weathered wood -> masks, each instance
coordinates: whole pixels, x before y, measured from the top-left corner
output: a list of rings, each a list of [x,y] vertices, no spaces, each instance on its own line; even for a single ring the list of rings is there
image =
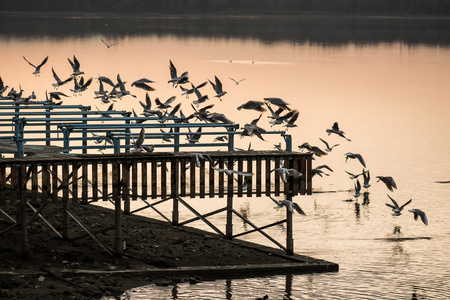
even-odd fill
[[[218,194],[220,198],[223,198],[224,196],[224,174],[223,172],[219,172],[218,174],[219,180],[218,184],[219,186],[219,194]],[[224,167],[224,157],[220,157],[219,160],[219,168],[223,169]]]
[[[312,193],[312,171],[311,173],[312,167],[312,155],[310,155],[310,158],[306,160],[306,168],[307,170],[305,171],[307,175],[307,180],[306,178],[307,184],[307,188],[306,193],[309,195],[313,194]]]
[[[247,178],[247,197],[252,197],[253,191],[253,176]],[[253,173],[253,158],[251,157],[247,157],[247,172],[249,173]]]
[[[92,172],[91,176],[92,180],[91,179],[92,187],[92,201],[97,202],[98,200],[98,165],[96,160],[93,160],[91,166],[91,172]]]
[[[29,172],[31,172],[31,203],[36,204],[38,201],[38,179],[37,168],[37,164],[31,164],[29,168]]]
[[[242,197],[243,195],[244,185],[244,181],[248,180],[247,179],[247,178],[241,175],[238,175],[237,189],[237,193],[238,197]],[[241,157],[239,157],[237,161],[237,167],[239,172],[243,172],[243,158]]]
[[[278,196],[280,195],[280,176],[277,171],[272,172],[274,173],[275,192],[275,195]],[[275,161],[274,169],[279,168],[280,168],[280,158],[276,156]]]
[[[183,197],[186,196],[186,179],[187,163],[186,165],[187,160],[185,158],[181,158],[180,161],[180,166],[179,170],[180,174],[180,180],[179,184],[180,186],[180,190],[179,194]]]
[[[261,197],[262,185],[262,162],[261,157],[258,156],[256,159],[256,195],[257,197]]]
[[[88,161],[83,161],[82,164],[82,202],[83,204],[87,204],[88,202]]]
[[[52,170],[51,174],[52,180],[52,201],[53,203],[57,203],[58,201],[58,179],[59,181],[58,174],[58,164],[57,162],[54,162],[50,165],[52,165]]]
[[[190,183],[190,197],[193,198],[195,197],[196,191],[196,165],[193,157],[191,157],[190,162],[190,179],[189,177]]]
[[[157,161],[153,159],[152,163],[151,180],[152,184],[151,195],[152,199],[156,199],[157,197],[157,186],[158,182],[157,177]]]
[[[0,206],[6,205],[7,201],[6,192],[6,180],[7,182],[6,175],[6,164],[0,162]]]
[[[129,180],[130,178],[129,174],[130,166],[128,162],[129,161],[125,161],[123,162],[122,163],[122,172],[121,185],[122,199],[124,202],[124,206],[123,210],[124,214],[130,214],[130,205],[129,188],[130,184]]]
[[[77,160],[73,160],[75,161],[72,161],[72,203],[78,203],[78,169],[80,165],[79,164]]]
[[[205,179],[205,160],[201,160],[200,165],[200,170],[199,185],[200,191],[199,189],[200,198],[205,198],[205,184],[206,186]]]
[[[161,180],[161,186],[160,184],[161,192],[161,198],[166,199],[167,197],[167,161],[166,159],[162,159],[161,164],[161,175],[160,173]]]
[[[148,196],[148,190],[147,192],[148,186],[148,182],[147,177],[148,179],[148,174],[147,161],[142,161],[141,164],[141,199],[146,200]]]
[[[265,162],[265,177],[266,175],[265,192],[266,196],[270,196],[272,190],[271,183],[271,157],[267,156],[264,158]]]
[[[132,173],[131,171],[132,184],[131,182],[132,196],[132,200],[137,200],[138,196],[138,170],[137,161],[136,159],[132,159],[131,167]]]
[[[63,162],[62,167],[62,174],[63,180],[62,178],[63,199],[62,197],[63,205],[63,210],[62,231],[62,235],[64,239],[70,239],[69,216],[68,212],[69,208],[69,196],[68,189],[69,173],[68,166],[67,162]]]
[[[109,176],[108,171],[108,162],[105,160],[103,160],[102,163],[102,200],[107,202],[108,198],[109,191],[108,186],[108,180]]]
[[[210,161],[208,170],[209,174],[209,197],[211,198],[215,197],[215,173],[213,169],[212,170],[213,165]]]
[[[46,162],[42,162],[41,166],[42,182],[42,200],[45,204],[48,200],[50,191],[50,179],[49,166]]]

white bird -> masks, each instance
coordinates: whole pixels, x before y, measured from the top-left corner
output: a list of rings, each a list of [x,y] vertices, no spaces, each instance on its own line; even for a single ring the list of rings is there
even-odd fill
[[[361,164],[365,167],[366,167],[366,166],[365,162],[363,158],[360,154],[357,154],[349,152],[343,155],[347,156],[346,157],[346,163],[349,158],[352,159],[358,159]]]
[[[393,178],[389,176],[376,176],[378,179],[377,183],[378,182],[381,180],[386,186],[390,191],[393,191],[394,187],[396,190],[397,188],[396,184]]]
[[[167,82],[173,84],[173,86],[178,86],[176,85],[183,84],[189,82],[188,76],[188,72],[186,72],[182,73],[178,78],[177,74],[177,70],[171,60],[169,61],[170,65],[169,64],[171,79]]]
[[[408,210],[408,211],[413,213],[414,214],[414,218],[417,222],[418,218],[419,217],[420,217],[422,221],[425,225],[428,225],[428,222],[426,214],[421,210],[419,209],[410,209],[412,210]]]
[[[319,138],[325,145],[326,146],[325,150],[328,152],[331,152],[334,147],[339,146],[339,144],[336,144],[330,147],[328,143],[324,140],[320,138]]]
[[[220,98],[218,99],[222,101],[221,97],[228,93],[225,91],[223,91],[223,89],[221,81],[215,75],[215,83],[211,82],[208,78],[208,80],[212,86],[216,93],[216,94],[214,97]]]
[[[353,195],[355,198],[359,198],[357,197],[361,196],[361,185],[358,179],[357,179],[355,183],[355,194]]]
[[[364,169],[362,174],[364,179],[363,186],[365,188],[369,188],[371,186],[370,183],[370,174],[368,170],[367,173]]]
[[[399,206],[397,202],[392,198],[388,195],[387,195],[391,200],[393,202],[393,206],[392,204],[385,203],[388,207],[392,208],[393,214],[391,215],[396,216],[400,216],[401,214],[401,212],[405,206],[409,204],[412,200],[413,199],[411,199],[401,206]]]
[[[332,127],[331,129],[326,129],[326,131],[328,134],[329,135],[333,133],[344,138],[348,141],[352,141],[350,139],[346,138],[343,131],[339,129],[338,122],[335,122]]]
[[[194,160],[196,167],[201,167],[201,165],[200,161],[204,161],[208,160],[209,161],[211,165],[215,163],[214,162],[210,157],[209,155],[200,153],[191,153],[191,156]]]
[[[287,199],[285,200],[279,201],[270,196],[269,195],[270,199],[278,206],[274,207],[274,208],[278,210],[284,206],[292,213],[294,208],[298,213],[302,215],[306,215],[304,211],[302,210],[298,204],[294,202]]]
[[[264,100],[270,102],[272,104],[284,109],[285,110],[290,110],[289,106],[288,108],[289,103],[285,102],[283,99],[275,97],[268,97],[264,98]]]
[[[73,70],[72,76],[76,76],[84,74],[84,72],[80,71],[80,64],[74,54],[73,58],[73,62],[69,57],[68,60]]]
[[[241,80],[236,80],[230,77],[228,78],[230,79],[234,82],[235,82],[236,85],[240,85],[238,84],[246,79],[247,78],[239,79]]]
[[[30,64],[33,68],[34,66],[35,70],[32,74],[35,74],[33,75],[38,76],[39,73],[40,75],[40,70],[43,65],[47,62],[48,58],[48,56],[37,66],[36,66],[30,62],[24,57],[26,56],[23,56],[23,57],[28,64]]]
[[[56,89],[60,86],[61,86],[71,81],[72,79],[73,81],[73,77],[69,77],[69,78],[63,81],[61,80],[60,79],[55,72],[53,68],[52,69],[53,76],[56,81],[56,83],[53,83],[52,86]]]
[[[296,170],[291,168],[290,169],[281,167],[280,168],[276,168],[271,170],[270,173],[274,171],[275,171],[280,175],[283,182],[287,183],[287,177],[290,176],[297,178],[302,176],[303,174]]]
[[[219,168],[215,168],[213,167],[214,170],[225,173],[226,174],[229,176],[235,174],[240,175],[246,177],[250,177],[254,174],[247,172],[245,172],[234,170]]]
[[[100,40],[106,45],[108,49],[115,45],[117,45],[117,43],[111,44],[106,43],[103,39]]]

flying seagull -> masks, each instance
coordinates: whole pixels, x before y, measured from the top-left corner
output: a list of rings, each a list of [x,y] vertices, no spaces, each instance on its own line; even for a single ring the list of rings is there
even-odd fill
[[[290,110],[289,106],[288,108],[289,103],[285,102],[283,99],[275,97],[267,97],[263,99],[266,101],[267,101],[272,104],[284,109],[285,110]]]
[[[320,138],[319,138],[325,145],[326,146],[325,150],[328,152],[331,152],[334,147],[339,146],[339,144],[336,144],[330,147],[328,143],[324,140]]]
[[[115,45],[117,45],[117,43],[111,44],[106,43],[103,39],[100,40],[106,45],[108,49]]]
[[[177,70],[171,60],[169,60],[169,66],[171,78],[168,82],[173,84],[173,86],[178,86],[176,85],[183,84],[189,82],[188,76],[188,72],[186,72],[182,73],[179,77],[177,74]]]
[[[420,217],[422,221],[425,225],[428,225],[428,222],[426,214],[421,210],[419,209],[412,209],[408,211],[414,214],[414,218],[417,222],[418,218],[419,217]]]
[[[241,80],[236,80],[230,77],[228,78],[233,81],[233,83],[234,81],[236,85],[240,85],[238,84],[246,79],[247,78],[239,79]]]
[[[238,110],[245,109],[250,110],[254,110],[262,112],[266,111],[267,110],[263,107],[261,106],[265,103],[261,101],[257,101],[251,100],[237,107]]]
[[[80,64],[74,54],[73,58],[73,62],[69,57],[68,60],[73,70],[72,76],[76,76],[84,74],[84,72],[80,71]]]
[[[48,56],[37,66],[36,66],[30,62],[24,57],[26,56],[23,56],[24,60],[33,67],[35,68],[35,70],[32,74],[36,75],[34,76],[39,76],[41,67],[47,62],[48,58]]]
[[[352,141],[350,139],[346,138],[343,131],[339,129],[338,122],[335,122],[332,127],[331,129],[326,129],[326,131],[328,134],[329,135],[333,133],[344,138],[348,141]]]
[[[396,216],[400,216],[402,211],[404,207],[410,203],[411,203],[412,199],[411,199],[401,206],[399,206],[397,202],[392,198],[388,195],[387,195],[391,200],[393,204],[385,203],[388,207],[392,208],[393,214],[391,215]]]
[[[53,83],[52,86],[56,89],[61,86],[73,80],[73,77],[69,77],[69,78],[63,81],[58,77],[54,70],[54,68],[52,68],[52,70],[53,76],[56,81],[56,83]]]
[[[389,176],[376,176],[378,179],[377,183],[378,182],[381,180],[386,186],[390,191],[393,191],[394,187],[396,190],[397,188],[396,184],[393,178]]]
[[[285,200],[279,201],[270,196],[269,195],[270,199],[278,206],[274,207],[274,208],[278,210],[284,206],[286,206],[289,211],[292,212],[294,208],[298,213],[302,215],[306,215],[304,211],[302,210],[298,204],[294,202],[287,199]]]
[[[363,158],[360,154],[357,154],[349,152],[343,155],[347,156],[346,157],[346,161],[347,163],[347,159],[358,159],[361,164],[365,167],[366,167],[366,166],[365,162]]]
[[[228,93],[225,91],[223,91],[222,83],[221,82],[218,78],[219,77],[215,76],[215,83],[211,82],[208,78],[208,80],[212,86],[216,93],[216,95],[214,97],[220,98],[218,99],[222,101],[221,97]]]
[[[283,181],[283,182],[287,183],[287,177],[290,176],[297,178],[302,176],[303,174],[296,170],[291,168],[289,168],[291,169],[279,167],[281,168],[276,168],[271,170],[270,172],[276,171],[281,177],[281,178]]]

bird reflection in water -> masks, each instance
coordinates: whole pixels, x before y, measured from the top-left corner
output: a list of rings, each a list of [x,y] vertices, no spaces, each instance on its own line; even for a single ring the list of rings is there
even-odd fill
[[[250,217],[250,204],[247,199],[244,204],[243,202],[240,207],[240,213],[244,218],[248,220]],[[248,224],[243,219],[243,226],[244,230],[247,230]]]

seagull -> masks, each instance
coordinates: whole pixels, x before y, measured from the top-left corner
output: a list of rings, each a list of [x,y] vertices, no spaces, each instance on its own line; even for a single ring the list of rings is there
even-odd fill
[[[289,120],[286,125],[283,126],[290,128],[288,127],[297,127],[297,125],[293,123],[298,119],[299,113],[297,110],[294,114]]]
[[[23,57],[27,63],[31,65],[31,66],[35,68],[35,70],[32,74],[36,75],[34,76],[39,76],[41,67],[47,62],[48,58],[48,56],[37,66],[36,66],[30,62],[24,57],[26,56],[23,56]]]
[[[316,146],[312,146],[308,143],[306,142],[298,146],[299,149],[307,149],[307,150],[312,152],[319,157],[323,155],[327,155],[327,153],[320,149],[320,148]]]
[[[134,153],[138,153],[142,152],[143,148],[142,148],[145,137],[145,131],[144,127],[142,127],[138,138],[134,143],[134,148],[130,151]]]
[[[358,179],[357,179],[355,183],[355,194],[353,195],[355,198],[359,198],[357,197],[361,196],[361,185]]]
[[[170,59],[170,66],[169,64],[171,79],[167,82],[173,84],[173,86],[178,86],[176,85],[183,84],[189,82],[188,77],[188,72],[186,72],[182,73],[178,78],[177,73],[177,72],[176,68]]]
[[[157,108],[162,109],[166,109],[171,108],[171,106],[170,104],[175,100],[176,96],[173,96],[167,100],[163,103],[157,98],[156,97],[155,102],[157,106]]]
[[[146,78],[142,78],[142,79],[137,80],[132,83],[131,85],[132,87],[134,86],[138,88],[144,89],[146,91],[154,91],[155,89],[147,84],[148,83],[153,83],[155,82]]]
[[[198,106],[201,103],[205,102],[209,99],[208,96],[208,95],[203,96],[198,88],[194,88],[195,87],[191,84],[193,88],[193,91],[194,91],[197,98],[197,100],[194,100],[193,103],[194,104]]]
[[[325,145],[326,146],[325,150],[328,152],[331,152],[334,147],[339,146],[339,144],[336,144],[330,147],[328,143],[324,140],[320,138],[319,138]]]
[[[392,198],[388,195],[387,195],[391,200],[393,203],[393,205],[388,203],[384,203],[389,207],[392,208],[393,214],[391,215],[396,216],[400,216],[401,214],[401,212],[405,206],[409,204],[412,200],[413,199],[411,199],[401,206],[399,206],[397,202]]]
[[[421,210],[419,209],[412,209],[408,211],[414,214],[414,218],[417,222],[419,215],[422,221],[425,225],[428,225],[428,222],[426,214]]]
[[[397,188],[396,184],[393,178],[389,176],[376,176],[378,179],[377,183],[378,182],[381,180],[386,186],[389,190],[393,192],[394,187],[396,190]]]
[[[270,118],[274,119],[273,120],[268,122],[273,125],[283,124],[281,123],[286,122],[288,123],[294,121],[290,121],[293,119],[295,120],[298,117],[297,110],[292,110],[281,116],[280,113],[284,111],[281,107],[277,112],[273,113],[273,109],[272,111],[270,107],[269,109],[273,114]],[[296,127],[296,125],[292,126],[285,125],[285,126],[290,127]],[[297,114],[297,116],[296,117],[295,115]],[[288,121],[286,120],[291,119]],[[295,116],[295,119],[294,119],[294,116]],[[276,118],[275,116],[276,114]]]
[[[169,114],[168,116],[174,118],[176,113],[177,113],[181,106],[181,103],[180,103],[176,105]]]
[[[124,96],[129,95],[135,98],[136,98],[136,96],[131,94],[128,90],[126,90],[124,83],[121,79],[120,74],[117,75],[118,86],[119,84],[120,93],[117,94],[118,98],[120,99]]]
[[[202,87],[204,87],[207,83],[206,81],[201,84],[197,86],[194,86],[191,82],[191,89],[184,88],[183,86],[180,86],[180,88],[183,92],[182,95],[186,95],[186,98],[189,98],[189,94],[195,93],[194,92]]]
[[[265,103],[261,101],[257,101],[251,100],[243,104],[237,108],[238,110],[245,109],[250,110],[254,110],[262,112],[263,112],[267,110],[263,107],[261,106]]]
[[[338,122],[335,122],[332,127],[331,129],[326,129],[326,131],[328,134],[329,135],[332,133],[334,133],[344,138],[348,141],[352,141],[351,140],[345,137],[343,131],[339,129]]]
[[[268,97],[263,99],[266,101],[267,101],[272,104],[284,109],[285,110],[290,110],[290,108],[286,105],[291,105],[283,100],[283,99],[275,97]]]
[[[5,85],[7,86],[5,86],[1,77],[0,78],[0,95],[1,97],[3,93],[7,90],[9,86]]]
[[[96,78],[94,78],[100,81],[101,82],[107,83],[108,84],[112,87],[114,88],[116,86],[111,79],[105,76],[100,76]]]
[[[240,85],[238,84],[246,79],[247,78],[239,79],[241,80],[236,80],[230,77],[228,78],[233,81],[233,83],[234,81],[236,85]]]
[[[144,103],[141,101],[139,101],[139,102],[143,108],[144,113],[145,112],[147,112],[151,111],[151,100],[149,95],[147,91],[146,96],[146,102]]]
[[[106,43],[103,39],[100,40],[106,45],[108,49],[115,45],[117,45],[117,43],[111,44]]]
[[[218,136],[212,141],[214,142],[218,141],[220,142],[224,142],[228,140],[228,137],[224,135],[222,136]]]
[[[363,175],[363,173],[358,174],[354,174],[347,171],[345,171],[346,173],[350,175],[350,179],[355,179],[357,178],[361,175]]]
[[[84,74],[84,72],[80,71],[80,64],[74,54],[73,58],[73,62],[69,57],[68,59],[69,63],[70,63],[73,70],[72,76],[76,76]]]
[[[196,143],[198,142],[201,136],[202,128],[203,127],[199,127],[195,133],[188,135],[187,134],[186,140],[188,140],[190,144]],[[191,131],[188,126],[189,133]]]
[[[356,154],[349,152],[343,155],[347,156],[346,157],[346,163],[348,158],[354,159],[358,159],[361,164],[365,167],[366,167],[366,166],[365,162],[363,158],[360,154]]]
[[[173,133],[173,127],[172,129],[171,127],[169,132],[167,132],[162,129],[160,129],[161,133],[163,133],[164,134],[162,138],[164,142],[165,141],[170,143],[173,141],[169,138],[172,136],[167,134],[169,133]]]
[[[46,104],[50,104],[50,105],[54,103],[52,99],[61,100],[61,96],[65,97],[69,97],[67,95],[61,92],[51,92],[47,94],[47,90],[46,93]]]
[[[274,207],[274,208],[278,210],[284,206],[286,206],[289,211],[292,212],[294,208],[298,213],[302,215],[306,215],[304,212],[297,203],[294,202],[287,199],[285,200],[279,201],[270,196],[269,195],[270,199],[278,206]]]
[[[216,94],[214,97],[220,98],[218,99],[222,101],[221,97],[228,93],[227,92],[223,90],[221,81],[215,75],[215,83],[211,82],[208,78],[208,80],[212,86],[216,93]]]
[[[199,120],[207,122],[207,117],[209,113],[208,109],[214,107],[214,104],[206,106],[198,110],[191,104],[191,107],[196,111],[192,114],[193,115],[187,118],[189,119],[193,117],[197,118]]]
[[[234,124],[234,122],[227,118],[224,114],[216,113],[212,113],[208,115],[207,114],[206,120],[212,123],[219,123],[230,124]]]
[[[209,155],[200,153],[191,153],[191,157],[194,159],[196,166],[200,168],[201,166],[200,161],[204,161],[207,160],[211,163],[209,164],[214,164],[214,162],[210,157]]]
[[[280,175],[283,182],[287,183],[287,176],[291,176],[297,178],[302,176],[303,174],[296,170],[291,168],[292,169],[285,168],[279,167],[281,168],[276,168],[271,170],[270,173],[274,171],[275,171]]]
[[[262,113],[258,118],[254,120],[249,124],[245,124],[243,128],[240,129],[244,129],[242,133],[241,134],[241,138],[244,136],[251,136],[255,135],[261,139],[261,140],[265,141],[261,134],[265,132],[266,130],[258,126],[257,125],[257,124],[260,119],[262,115]]]
[[[52,86],[56,89],[61,86],[73,80],[73,77],[69,77],[69,78],[63,81],[61,80],[60,79],[55,72],[53,66],[52,69],[53,76],[56,81],[56,83],[53,83]]]
[[[369,188],[371,186],[369,182],[370,182],[370,174],[368,170],[367,173],[364,169],[362,174],[364,179],[363,186],[365,188]]]
[[[248,172],[244,172],[240,171],[227,169],[217,168],[212,167],[214,170],[225,173],[226,174],[229,176],[235,174],[246,177],[250,177],[254,174]]]

